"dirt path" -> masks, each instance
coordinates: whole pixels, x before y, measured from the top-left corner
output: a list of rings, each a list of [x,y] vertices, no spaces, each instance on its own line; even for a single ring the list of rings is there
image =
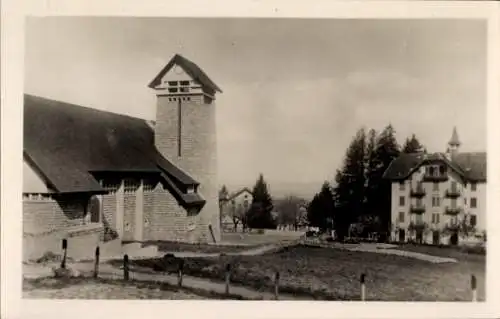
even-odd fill
[[[390,255],[394,255],[411,258],[417,259],[437,264],[442,263],[455,263],[458,261],[454,258],[450,258],[437,256],[421,253],[408,251],[397,249],[392,249],[399,246],[393,245],[374,243],[348,244],[336,243],[322,244],[316,241],[310,241],[306,244],[313,246],[325,248],[340,249],[356,252],[363,252],[376,253]]]
[[[184,275],[183,278],[183,286],[193,289],[198,289],[224,294],[226,288],[224,284],[206,279]],[[174,275],[155,272],[153,273],[147,273],[136,271],[130,268],[129,279],[146,282],[157,282],[166,283],[172,285],[177,285],[178,281],[178,277]],[[267,300],[271,300],[275,299],[274,294],[270,292],[265,292],[258,291],[234,284],[230,284],[230,294],[241,296],[246,299]],[[32,279],[52,276],[52,268],[56,264],[47,264],[42,266],[24,265],[24,277]],[[99,277],[107,279],[123,279],[123,270],[108,264],[101,264],[99,268]],[[82,276],[93,276],[93,264],[88,262],[82,262],[68,265],[71,269],[75,270]],[[298,298],[293,295],[287,294],[280,294],[279,300],[303,300],[308,299],[303,297]],[[310,300],[314,300],[311,296]]]

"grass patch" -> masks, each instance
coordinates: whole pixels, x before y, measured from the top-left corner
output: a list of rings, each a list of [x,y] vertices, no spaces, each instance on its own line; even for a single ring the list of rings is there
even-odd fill
[[[478,300],[484,299],[485,270],[485,261],[472,259],[453,264],[434,264],[405,257],[372,253],[356,252],[327,248],[316,248],[297,246],[277,253],[258,256],[222,256],[218,258],[185,258],[184,274],[207,278],[223,283],[226,263],[232,265],[231,282],[262,291],[272,292],[274,286],[273,279],[276,271],[280,271],[280,292],[291,293],[297,296],[306,296],[321,300],[359,300],[359,277],[361,273],[366,273],[367,299],[384,301],[463,301],[470,300],[470,275],[475,274],[478,280]],[[134,265],[158,271],[176,272],[177,259],[171,259],[167,264],[161,259],[131,260]]]
[[[114,279],[92,278],[68,278],[60,279],[52,278],[24,279],[23,284],[23,291],[27,292],[36,291],[41,291],[50,296],[58,295],[62,298],[71,297],[77,298],[92,297],[87,299],[103,299],[116,297],[117,292],[122,293],[127,290],[131,291],[131,297],[137,297],[135,299],[183,299],[181,298],[160,298],[163,296],[173,294],[180,296],[189,296],[189,299],[216,299],[239,300],[245,300],[242,296],[231,294],[227,295],[211,291],[193,288],[185,287],[180,288],[169,284],[151,281],[141,281],[131,280],[127,281]],[[88,292],[78,295],[74,295],[80,291],[85,291],[87,287],[91,287]],[[103,297],[99,298],[91,298],[99,293]],[[113,296],[113,290],[117,291]],[[126,296],[121,297],[126,298]]]

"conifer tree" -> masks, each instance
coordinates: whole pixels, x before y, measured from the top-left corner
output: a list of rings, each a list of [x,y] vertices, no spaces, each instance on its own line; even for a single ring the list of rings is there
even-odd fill
[[[365,176],[366,138],[366,134],[364,129],[360,129],[351,142],[346,152],[342,169],[338,170],[336,174],[335,201],[335,216],[334,214],[335,229],[340,240],[346,235],[350,224],[355,221],[362,215],[365,208],[365,188],[366,180]]]
[[[388,125],[379,135],[377,141],[375,149],[373,154],[371,167],[367,173],[370,177],[369,178],[370,191],[369,204],[371,211],[371,215],[378,217],[382,226],[382,230],[388,231],[391,218],[391,181],[384,179],[383,175],[386,170],[394,159],[398,157],[400,153],[398,144],[395,137],[395,132],[392,125]]]
[[[402,149],[402,153],[413,153],[426,152],[425,148],[416,137],[414,133],[410,138],[406,138],[404,145]]]
[[[331,186],[326,180],[322,186],[320,192],[315,195],[313,199],[308,206],[307,211],[307,218],[310,226],[318,227],[323,230],[324,230],[332,226],[330,222],[333,218],[334,208],[334,199]]]
[[[253,189],[253,198],[251,206],[248,213],[246,221],[249,228],[266,228],[268,229],[276,227],[275,221],[272,215],[273,205],[272,198],[268,190],[268,186],[264,179],[263,174],[260,174],[258,179]]]

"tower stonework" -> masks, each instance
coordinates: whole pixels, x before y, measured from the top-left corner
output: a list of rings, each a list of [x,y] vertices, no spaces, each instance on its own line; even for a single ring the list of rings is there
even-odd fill
[[[197,189],[190,190],[198,193],[206,201],[201,210],[186,208],[186,230],[185,240],[191,242],[207,242],[220,241],[221,234],[220,225],[220,216],[218,200],[216,122],[215,93],[221,91],[206,75],[197,65],[179,55],[175,55],[167,65],[151,83],[150,87],[154,89],[157,97],[157,102],[155,132],[155,144],[159,152],[166,158],[200,183]]]

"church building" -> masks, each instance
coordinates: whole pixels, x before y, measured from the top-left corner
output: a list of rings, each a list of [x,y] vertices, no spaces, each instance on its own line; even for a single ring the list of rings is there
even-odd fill
[[[146,120],[30,95],[24,95],[23,197],[24,259],[33,259],[48,251],[59,252],[62,238],[68,239],[68,245],[91,251],[100,243],[110,240],[138,242],[161,240],[203,243],[220,241],[220,215],[218,201],[215,95],[222,90],[194,63],[176,54],[148,85],[156,96],[156,121],[152,122]]]

